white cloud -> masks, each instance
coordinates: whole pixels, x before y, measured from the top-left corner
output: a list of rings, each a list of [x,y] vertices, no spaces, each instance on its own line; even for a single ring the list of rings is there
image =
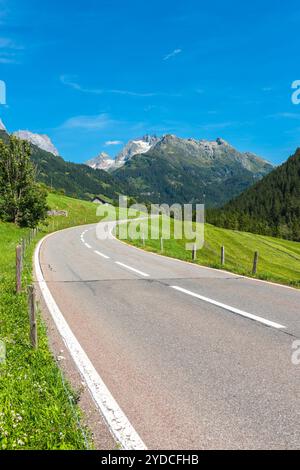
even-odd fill
[[[167,54],[163,59],[164,61],[169,60],[169,59],[174,57],[182,52],[182,49],[181,49],[177,48],[179,49],[174,49],[171,53]]]
[[[142,93],[144,92],[138,92],[126,90],[116,89],[108,89],[88,88],[82,87],[76,80],[76,76],[61,75],[60,78],[61,83],[83,93],[96,94],[100,95],[101,94],[115,94],[131,96],[142,97],[150,97],[157,96],[159,93],[148,92]]]
[[[115,123],[107,114],[103,113],[98,115],[83,115],[77,116],[70,118],[63,123],[60,127],[60,129],[72,129],[91,130],[91,131],[104,129]]]
[[[105,146],[112,146],[119,145],[123,144],[123,142],[119,140],[111,140],[113,141],[109,141],[105,142]]]

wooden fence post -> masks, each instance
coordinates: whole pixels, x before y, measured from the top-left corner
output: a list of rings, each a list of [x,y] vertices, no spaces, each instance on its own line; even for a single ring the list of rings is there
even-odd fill
[[[255,275],[257,272],[258,261],[259,255],[258,251],[255,251],[254,255],[253,264],[252,274]]]
[[[29,312],[30,330],[30,340],[31,344],[34,349],[37,349],[38,344],[37,331],[36,309],[36,305],[35,294],[34,286],[30,285],[29,287],[28,285],[28,308]]]
[[[22,286],[22,247],[19,245],[17,245],[16,250],[16,292],[19,293],[21,292]]]
[[[192,256],[192,260],[195,261],[197,257],[197,251],[196,244],[193,245]]]
[[[164,246],[163,239],[161,236],[160,241],[160,250],[163,254],[164,248]]]
[[[223,265],[224,267],[225,263],[225,248],[223,245],[221,248],[221,265]]]
[[[25,240],[23,237],[21,241],[22,251],[22,257],[23,259],[25,255],[26,243],[25,245]]]

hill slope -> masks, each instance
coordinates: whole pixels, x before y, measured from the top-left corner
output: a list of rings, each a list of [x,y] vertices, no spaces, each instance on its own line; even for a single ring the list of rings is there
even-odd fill
[[[205,223],[205,240],[203,248],[197,252],[197,259],[195,263],[206,266],[223,269],[239,274],[252,277],[253,256],[255,251],[259,251],[257,278],[297,287],[300,288],[300,245],[296,242],[265,236],[221,228]],[[171,239],[169,233],[161,223],[158,239],[145,238],[145,241],[128,238],[127,242],[145,250],[161,253],[160,237],[164,238],[164,255],[192,262],[192,254],[184,248],[187,242],[192,242],[186,239],[176,239],[173,232],[180,233],[178,227],[182,226],[182,222],[177,220],[171,220]],[[131,225],[139,224],[140,232],[146,234],[151,232],[153,220],[132,221]],[[221,246],[225,246],[225,265],[220,264]],[[153,233],[157,233],[155,227]]]
[[[218,225],[259,233],[270,234],[281,237],[300,241],[300,149],[297,149],[296,153],[292,156],[283,164],[274,170],[260,181],[224,206],[224,211],[210,215],[210,221]]]
[[[89,199],[96,195],[103,195],[111,199],[117,199],[119,193],[123,194],[127,194],[125,186],[115,180],[113,176],[102,170],[95,170],[85,165],[67,162],[62,158],[39,148],[35,145],[31,144],[32,152],[32,160],[36,166],[37,170],[37,179],[42,182],[57,189],[63,189],[67,195],[85,199]],[[4,130],[0,130],[0,139],[8,142],[8,135]]]
[[[135,155],[123,166],[112,173],[120,183],[127,182],[131,189],[131,195],[135,197],[142,202],[169,203],[178,203],[203,202],[205,194],[207,204],[211,206],[220,206],[250,186],[273,169],[271,164],[250,153],[240,153],[222,139],[218,139],[214,142],[202,141],[197,141],[193,139],[181,139],[171,135],[166,135],[146,153]]]

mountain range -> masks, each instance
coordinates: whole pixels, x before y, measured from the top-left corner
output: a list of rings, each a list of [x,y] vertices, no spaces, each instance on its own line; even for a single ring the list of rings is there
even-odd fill
[[[96,158],[89,161],[87,165],[67,162],[58,155],[58,151],[47,136],[35,134],[29,131],[16,131],[14,135],[29,141],[32,148],[32,159],[36,166],[38,179],[50,186],[63,190],[70,195],[88,199],[96,195],[102,195],[114,200],[121,194],[127,194],[139,202],[152,203],[200,203],[205,201],[208,206],[220,206],[236,196],[274,169],[271,164],[250,152],[242,153],[220,138],[215,141],[211,141],[180,138],[174,135],[167,135],[160,137],[148,135],[129,141],[114,159],[104,152]],[[7,138],[8,134],[2,122],[0,137]]]
[[[141,202],[169,203],[194,203],[205,202],[210,206],[220,206],[240,193],[274,169],[273,165],[261,158],[249,152],[241,153],[224,140],[219,138],[215,141],[184,139],[171,135],[166,135],[156,141],[147,152],[134,155],[128,158],[125,164],[114,169],[111,173],[121,184],[126,183],[130,187],[131,195]]]

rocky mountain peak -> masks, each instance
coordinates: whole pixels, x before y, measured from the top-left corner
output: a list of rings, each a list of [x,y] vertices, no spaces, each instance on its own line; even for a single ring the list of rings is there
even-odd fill
[[[85,164],[89,166],[94,169],[100,169],[107,170],[113,166],[114,166],[115,162],[115,160],[111,158],[111,156],[105,152],[101,152],[98,156],[87,161]]]
[[[42,134],[36,134],[31,132],[27,130],[20,130],[13,133],[13,135],[14,135],[20,139],[25,140],[35,145],[41,149],[53,154],[54,155],[59,157],[59,153],[57,149],[54,145],[48,135]]]
[[[7,131],[7,130],[2,120],[1,119],[0,117],[0,130]]]

